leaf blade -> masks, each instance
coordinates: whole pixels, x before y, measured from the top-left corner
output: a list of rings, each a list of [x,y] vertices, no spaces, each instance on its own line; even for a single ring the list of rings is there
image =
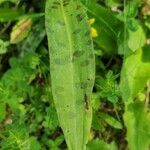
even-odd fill
[[[92,117],[92,110],[90,102],[91,95],[94,82],[95,63],[94,59],[93,46],[92,40],[90,36],[90,29],[88,23],[87,16],[80,3],[72,0],[67,2],[61,0],[57,2],[48,1],[46,7],[46,26],[48,38],[50,55],[50,67],[51,73],[52,91],[55,104],[58,116],[59,121],[65,135],[66,141],[69,149],[76,150],[85,149],[85,146],[88,140],[90,129]]]

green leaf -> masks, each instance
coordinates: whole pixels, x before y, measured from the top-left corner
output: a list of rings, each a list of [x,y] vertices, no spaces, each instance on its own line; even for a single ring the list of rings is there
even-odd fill
[[[7,52],[7,47],[9,46],[9,42],[8,41],[4,41],[0,39],[0,54],[3,54]]]
[[[94,41],[103,49],[106,54],[109,54],[116,53],[117,45],[117,38],[120,27],[122,24],[122,22],[116,18],[114,14],[109,10],[103,7],[96,2],[92,0],[90,0],[87,2],[83,1],[83,3],[85,7],[85,10],[86,8],[90,17],[95,18],[95,22],[94,26],[98,33],[98,37],[93,39],[95,40]]]
[[[118,76],[119,75],[114,75],[112,71],[108,71],[107,76],[106,74],[106,78],[104,78],[100,76],[96,78],[96,86],[99,91],[100,89],[99,95],[103,98],[108,98],[106,99],[114,104],[118,102],[119,97],[121,94],[120,95],[120,90],[118,85],[116,81],[116,80]]]
[[[102,50],[105,55],[111,55],[115,53],[117,53],[117,43],[114,38],[113,40],[112,37],[108,35],[106,31],[102,29],[98,20],[96,20],[95,24],[93,26],[96,30],[98,34],[98,37],[97,37],[93,39],[96,44],[98,44],[98,45]]]
[[[62,136],[60,136],[55,139],[57,140],[49,140],[48,143],[47,143],[50,148],[50,149],[57,150],[59,149],[59,145],[64,141],[64,137]]]
[[[134,150],[147,150],[150,144],[150,128],[149,124],[150,120],[150,115],[146,110],[144,107],[144,102],[140,102],[136,101],[136,102],[130,104],[126,106],[126,110],[124,116],[125,124],[127,128],[127,138],[129,146],[129,149]]]
[[[130,25],[126,26],[126,29],[123,29],[120,34],[118,40],[118,48],[119,54],[122,54],[127,55],[143,47],[146,41],[146,38],[145,33],[143,29],[139,23],[135,20],[130,20],[129,23],[127,22]]]
[[[18,43],[23,40],[27,35],[28,37],[28,33],[30,32],[32,24],[32,20],[30,19],[25,19],[21,20],[15,24],[13,28],[10,37],[11,35],[10,42],[14,44]]]
[[[138,49],[143,47],[146,41],[146,37],[144,32],[141,26],[140,25],[136,31],[133,31],[129,30],[129,36],[128,43],[127,43],[130,50],[131,48],[131,52],[132,50],[133,52],[137,50]]]
[[[0,142],[0,147],[1,145],[3,149],[4,149],[20,150],[20,149],[22,150],[29,149],[30,145],[30,142],[28,138],[29,138],[28,135],[29,137],[26,126],[23,124],[18,123],[20,122],[14,122],[16,123],[6,126],[7,136],[2,142],[1,144]]]
[[[148,149],[148,147],[150,143],[150,133],[150,129],[149,125],[150,117],[145,108],[144,107],[144,102],[133,101],[139,93],[143,90],[146,85],[147,82],[150,78],[150,50],[149,52],[150,47],[149,46],[145,46],[142,50],[141,48],[131,55],[130,55],[125,58],[121,74],[121,82],[120,86],[122,94],[123,99],[125,102],[125,108],[126,106],[124,117],[125,124],[127,128],[127,139],[129,144],[129,148],[133,150],[143,150]]]
[[[104,141],[98,139],[94,139],[96,140],[90,141],[87,145],[87,150],[117,150],[117,147],[115,143],[113,142],[110,144],[104,142]]]
[[[94,129],[98,131],[103,132],[105,131],[105,128],[103,119],[100,118],[96,112],[93,113],[92,127]]]
[[[46,35],[44,23],[40,21],[36,22],[38,21],[34,22],[34,23],[31,30],[28,35],[26,39],[21,42],[19,46],[19,50],[20,48],[22,52],[27,52],[25,51],[30,52],[35,52],[35,51],[43,39]]]
[[[59,124],[58,123],[58,118],[56,112],[56,110],[52,107],[48,107],[46,111],[47,113],[47,115],[45,117],[45,121],[43,122],[43,126],[52,130],[56,129],[57,128]]]
[[[137,51],[130,55],[125,58],[124,61],[121,73],[121,78],[120,87],[122,94],[123,99],[125,102],[132,101],[139,92],[141,92],[146,85],[146,83],[150,77],[150,55],[149,46],[147,46],[142,49],[137,50]]]
[[[9,2],[16,3],[18,1],[16,0],[0,0],[0,4],[5,2]]]
[[[90,28],[88,24],[88,20],[87,15],[82,6],[80,2],[72,0],[66,2],[61,0],[56,3],[48,0],[46,4],[46,14],[45,12],[46,20],[46,29],[48,38],[48,42],[50,55],[50,67],[52,87],[52,91],[55,104],[60,124],[63,130],[68,147],[69,150],[84,150],[89,137],[90,130],[91,126],[92,116],[92,111],[91,98],[94,81],[95,67],[95,63],[92,38],[90,36]]]
[[[104,121],[105,119],[105,123],[106,122],[113,127],[117,129],[122,129],[122,125],[118,120],[111,116],[105,113],[99,113],[99,117],[101,117]]]
[[[125,14],[123,15],[125,15],[127,19],[136,17],[138,11],[138,7],[140,0],[135,0],[133,1],[129,1],[125,7],[125,11],[124,9]]]
[[[85,4],[85,8],[89,13],[91,15],[100,23],[98,24],[102,26],[101,27],[106,33],[107,34],[113,39],[113,38],[117,38],[118,28],[121,24],[120,20],[117,19],[110,10],[108,10],[92,0],[90,0],[86,3]]]
[[[19,18],[17,17],[19,17],[23,14],[22,11],[18,10],[16,10],[5,8],[0,8],[0,22],[5,22],[15,20]]]

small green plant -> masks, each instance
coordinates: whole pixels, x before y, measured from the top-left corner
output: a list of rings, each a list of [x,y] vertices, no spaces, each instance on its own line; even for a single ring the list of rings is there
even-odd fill
[[[32,0],[28,1],[22,0],[0,0],[0,149],[5,150],[83,150],[147,150],[150,145],[150,128],[149,124],[150,120],[150,55],[150,0],[44,0]]]

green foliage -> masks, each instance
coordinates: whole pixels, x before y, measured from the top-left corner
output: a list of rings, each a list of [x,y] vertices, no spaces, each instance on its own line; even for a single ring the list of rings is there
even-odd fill
[[[0,8],[0,22],[5,22],[13,20],[15,20],[23,14],[23,12],[19,10],[15,10],[4,8]]]
[[[64,137],[62,136],[59,137],[55,140],[49,140],[48,143],[49,147],[54,150],[58,150],[59,145],[64,141]]]
[[[45,121],[43,121],[43,125],[45,128],[49,128],[49,129],[53,130],[57,128],[58,125],[59,127],[58,119],[56,113],[56,111],[54,107],[48,107],[46,110],[46,116],[44,117]]]
[[[121,21],[115,17],[116,16],[112,14],[112,12],[106,9],[100,5],[98,5],[95,1],[91,0],[89,0],[86,4],[84,0],[83,3],[85,3],[85,8],[86,8],[88,12],[90,17],[95,18],[96,22],[95,22],[94,26],[97,30],[99,36],[98,37],[94,39],[97,44],[103,49],[104,53],[108,54],[115,53],[115,49],[117,49],[117,44],[118,28],[120,28],[120,25],[122,25]]]
[[[129,143],[129,147],[134,150],[143,149],[147,149],[150,143],[149,139],[149,124],[148,126],[149,118],[149,114],[144,111],[148,110],[144,107],[144,104],[135,104],[138,103],[133,101],[140,92],[142,92],[147,82],[150,78],[150,73],[149,75],[150,69],[150,65],[149,61],[150,59],[149,50],[149,46],[148,46],[141,49],[140,49],[130,56],[129,56],[125,59],[124,64],[122,69],[121,82],[121,88],[123,100],[125,101],[126,106],[126,110],[124,115],[124,119],[127,129],[127,139]],[[141,143],[141,139],[142,141],[144,138],[144,142]],[[148,130],[148,131],[145,131],[145,129]]]
[[[5,2],[9,2],[16,3],[18,1],[16,0],[0,0],[0,4]]]
[[[46,34],[45,30],[45,26],[44,25],[43,20],[40,20],[40,21],[38,24],[37,21],[35,21],[32,27],[30,33],[29,31],[28,35],[25,40],[21,42],[19,46],[19,50],[20,48],[22,52],[28,51],[29,52],[35,52],[35,51],[41,42],[44,38]]]
[[[110,70],[107,74],[105,80],[103,77],[99,76],[96,81],[96,85],[98,89],[99,88],[100,89],[100,93],[99,93],[101,97],[106,98],[107,98],[107,100],[115,104],[116,102],[117,104],[120,94],[120,92],[119,87],[116,81],[116,80],[118,76],[119,75],[113,75],[113,72],[111,71]]]
[[[3,108],[1,111],[0,118],[1,122],[4,118],[5,116],[4,110],[5,112],[6,104],[8,104],[16,111],[21,108],[21,104],[27,96],[27,92],[28,94],[32,89],[30,85],[29,85],[35,77],[36,75],[36,71],[35,69],[38,64],[39,66],[39,58],[34,54],[28,53],[30,54],[26,54],[23,58],[19,60],[15,58],[11,58],[10,62],[11,68],[12,69],[9,69],[1,79],[0,83],[0,87],[1,91],[0,92],[1,97],[0,102],[3,106]],[[22,67],[23,66],[25,67]]]
[[[149,75],[150,69],[150,64],[148,61],[150,58],[149,51],[149,46],[147,47],[142,48],[144,49],[140,49],[126,58],[125,58],[122,70],[121,79],[120,87],[121,89],[123,100],[127,102],[129,101],[133,101],[137,94],[143,90],[146,85],[146,83],[150,77],[150,73]]]
[[[127,129],[128,130],[127,135],[127,139],[129,143],[129,148],[132,150],[144,150],[148,149],[150,142],[150,128],[149,124],[150,120],[150,115],[148,111],[147,113],[143,102],[136,101],[136,102],[130,104],[126,106],[126,111],[124,115],[124,118]]]
[[[100,149],[105,150],[111,150],[109,149],[113,150],[117,150],[116,144],[114,143],[108,144],[103,141],[101,141],[97,139],[96,139],[92,141],[86,146],[88,147],[87,150],[93,150],[91,149],[98,150]]]
[[[9,45],[9,42],[8,41],[4,41],[0,39],[0,54],[2,54],[6,53],[8,49],[7,49]]]
[[[149,108],[150,94],[150,87],[149,83],[150,77],[150,21],[149,0],[81,0],[82,4],[77,0],[37,0],[0,0],[0,103],[0,149],[5,150],[65,150],[71,141],[71,149],[83,149],[86,143],[86,150],[127,150],[147,150],[150,145],[150,129],[149,125],[150,119]],[[94,68],[96,68],[95,81],[93,92],[92,89],[94,78]],[[53,3],[52,7],[47,5],[45,14],[45,3]],[[64,6],[60,9],[59,2],[63,2]],[[92,79],[88,86],[88,75]],[[93,54],[93,46],[95,55],[95,66]],[[75,82],[82,83],[81,90],[80,85]],[[86,65],[89,60],[93,62]],[[83,148],[77,148],[77,144],[78,146]],[[69,130],[69,133],[65,129]],[[46,36],[47,31],[48,37]]]
[[[5,136],[3,142],[1,144],[5,150],[9,149],[18,150],[24,150],[28,149],[39,150],[41,149],[40,145],[35,137],[29,137],[29,135],[27,131],[28,131],[26,127],[24,126],[26,125],[20,124],[17,122],[17,124],[7,126],[6,128],[7,130],[5,134]]]
[[[119,36],[118,43],[118,48],[119,54],[129,55],[130,54],[143,47],[146,41],[146,39],[144,31],[139,23],[134,19],[132,20],[129,21],[129,22],[120,34]]]
[[[117,129],[122,129],[122,124],[116,119],[107,114],[103,113],[100,113],[98,114],[99,116],[100,117],[107,123],[111,126]]]

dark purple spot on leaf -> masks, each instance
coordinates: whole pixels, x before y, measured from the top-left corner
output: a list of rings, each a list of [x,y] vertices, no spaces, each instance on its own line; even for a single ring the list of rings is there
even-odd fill
[[[64,0],[63,2],[63,6],[65,6],[69,5],[70,1],[71,0]]]
[[[77,88],[85,89],[91,86],[91,84],[86,82],[78,82],[80,83],[76,83],[75,86]]]
[[[81,32],[81,29],[77,29],[73,31],[73,34],[77,34]]]
[[[57,24],[61,26],[65,26],[65,23],[62,21],[57,21]]]
[[[85,51],[83,51],[79,50],[81,51],[76,51],[73,53],[73,57],[79,57],[83,55]]]
[[[51,6],[52,9],[58,9],[58,7],[56,6]]]
[[[60,5],[60,2],[56,1],[52,3],[54,4],[52,5]]]
[[[59,42],[57,42],[60,47],[65,47],[67,46],[63,43],[58,41]]]
[[[94,58],[94,54],[92,52],[89,56],[90,59],[93,59]]]
[[[64,7],[70,4],[68,3],[70,2],[67,2],[63,4]]]
[[[85,109],[87,109],[88,111],[89,107],[89,99],[87,95],[85,93],[84,98]]]
[[[55,64],[60,65],[64,65],[72,62],[69,56],[64,57],[66,58],[57,58],[54,60]]]
[[[64,91],[64,87],[60,86],[58,86],[54,89],[60,92]]]
[[[79,64],[83,67],[84,67],[90,64],[90,61],[89,60],[85,60],[83,61]]]
[[[64,87],[58,86],[55,88],[55,94],[60,95],[58,94],[62,95],[60,94],[64,91]]]

